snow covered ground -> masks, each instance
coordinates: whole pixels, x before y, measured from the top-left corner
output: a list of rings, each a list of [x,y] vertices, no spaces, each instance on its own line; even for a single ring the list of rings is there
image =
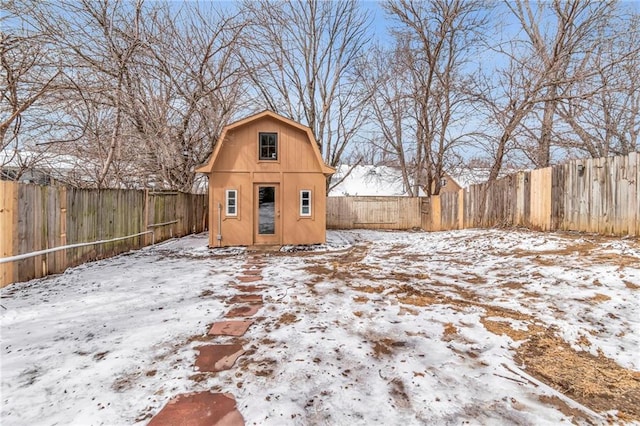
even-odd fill
[[[636,240],[577,235],[491,230],[469,230],[441,233],[352,231],[328,232],[328,245],[311,251],[266,253],[262,276],[264,307],[257,313],[257,321],[241,339],[247,352],[230,372],[201,374],[194,370],[195,347],[211,339],[204,335],[211,323],[222,318],[230,307],[224,301],[240,291],[228,284],[236,282],[249,255],[244,249],[207,250],[207,234],[187,237],[71,269],[64,274],[10,286],[1,290],[1,323],[2,425],[111,425],[144,424],[176,394],[209,389],[233,393],[247,425],[364,424],[555,424],[565,421],[600,423],[640,420],[640,356],[640,246]],[[562,359],[592,362],[602,374],[629,377],[629,387],[608,397],[544,379],[543,351],[565,351],[555,367],[562,367]],[[606,405],[620,399],[619,412]],[[233,338],[215,338],[216,343],[230,342]]]

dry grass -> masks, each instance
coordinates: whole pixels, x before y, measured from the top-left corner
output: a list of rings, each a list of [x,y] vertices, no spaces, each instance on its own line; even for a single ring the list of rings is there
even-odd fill
[[[606,301],[611,300],[611,297],[608,296],[600,293],[597,293],[592,297],[584,301],[591,304],[595,304]]]
[[[350,285],[351,288],[356,291],[372,294],[378,294],[382,293],[385,289],[385,287],[381,285],[377,286],[366,285],[360,286],[352,286]]]
[[[511,282],[507,282],[500,284],[501,287],[505,287],[511,289],[519,289],[523,288],[524,284],[522,283],[517,282],[513,282],[509,281]]]
[[[439,303],[435,297],[424,295],[412,295],[410,296],[398,297],[397,300],[401,303],[410,305],[423,307]]]
[[[625,280],[623,280],[624,283],[627,288],[630,289],[635,290],[640,289],[640,286],[633,283],[629,281]]]
[[[521,341],[526,339],[529,337],[530,331],[528,330],[522,330],[514,329],[509,323],[502,321],[495,321],[487,319],[487,317],[483,317],[479,320],[487,330],[492,333],[498,335],[505,335],[509,337],[515,341]]]
[[[373,348],[374,356],[379,359],[382,355],[389,355],[393,353],[395,349],[404,347],[406,345],[404,341],[399,341],[389,338],[386,337],[373,340],[371,342]]]
[[[444,327],[443,334],[443,341],[448,341],[446,342],[453,340],[458,334],[458,329],[451,323],[446,323]]]
[[[276,324],[276,328],[280,328],[277,326],[291,324],[296,322],[299,321],[296,315],[291,313],[286,313],[282,315],[281,315],[278,320]]]
[[[517,349],[516,356],[517,360],[525,365],[528,372],[570,397],[596,411],[619,410],[621,418],[640,420],[640,372],[636,372],[623,368],[610,359],[601,354],[594,356],[586,352],[576,351],[566,342],[554,335],[550,330],[543,334],[533,335]]]
[[[486,284],[487,282],[487,280],[485,278],[478,275],[472,275],[474,276],[464,278],[466,279],[464,280],[472,284]]]

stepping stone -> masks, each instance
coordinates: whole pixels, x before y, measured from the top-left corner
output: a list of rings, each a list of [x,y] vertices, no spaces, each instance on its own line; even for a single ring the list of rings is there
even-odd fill
[[[257,281],[259,281],[263,278],[260,276],[240,276],[239,275],[238,280],[244,283],[254,282]]]
[[[242,272],[247,276],[261,276],[262,269],[246,269]]]
[[[262,304],[253,304],[255,305],[243,306],[237,307],[230,310],[224,317],[249,317],[255,315],[262,306]]]
[[[150,420],[148,426],[173,426],[178,425],[201,426],[244,426],[244,419],[236,407],[236,402],[233,395],[224,393],[212,393],[207,391],[205,392],[191,393],[179,395],[170,400],[160,412]]]
[[[243,285],[235,284],[236,285],[231,285],[240,291],[252,293],[258,292],[264,289],[266,287],[262,286],[252,285],[251,284],[247,285]]]
[[[232,297],[232,298],[227,301],[231,304],[236,303],[261,304],[263,300],[261,295],[253,294],[239,294],[241,295],[236,295]]]
[[[250,320],[246,320],[242,321],[231,321],[215,322],[212,326],[207,335],[222,336],[220,335],[233,336],[242,336],[254,322]]]
[[[199,370],[201,372],[217,372],[231,369],[238,358],[245,352],[241,344],[227,344],[223,345],[210,345],[197,347],[195,348],[199,353],[196,359],[195,365]]]

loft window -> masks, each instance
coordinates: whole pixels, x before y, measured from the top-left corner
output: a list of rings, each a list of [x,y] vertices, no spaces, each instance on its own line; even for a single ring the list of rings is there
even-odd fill
[[[237,216],[237,190],[226,190],[226,216],[233,216],[233,217]]]
[[[311,191],[309,190],[301,190],[300,193],[300,216],[311,216]]]
[[[278,150],[277,133],[259,133],[259,160],[277,160],[278,154]]]
[[[447,179],[445,178],[441,178],[440,183],[440,187],[443,188],[447,185]]]

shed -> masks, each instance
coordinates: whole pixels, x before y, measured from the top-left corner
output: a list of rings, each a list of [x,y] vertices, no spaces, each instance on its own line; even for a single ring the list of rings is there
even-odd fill
[[[209,247],[221,247],[243,245],[298,245],[324,243],[326,239],[326,178],[336,171],[323,162],[316,140],[308,127],[270,111],[264,111],[228,125],[224,128],[208,163],[195,171],[207,174],[209,178]]]

